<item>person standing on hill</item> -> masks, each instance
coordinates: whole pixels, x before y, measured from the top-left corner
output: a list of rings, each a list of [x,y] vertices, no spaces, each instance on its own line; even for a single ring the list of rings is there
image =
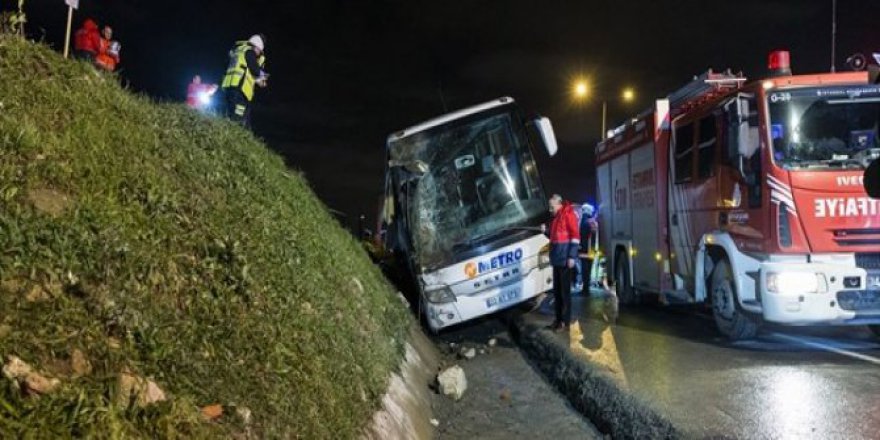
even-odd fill
[[[74,33],[74,49],[73,54],[75,58],[86,60],[90,62],[94,62],[98,53],[101,43],[101,36],[98,30],[97,24],[92,18],[87,18],[79,29]]]
[[[110,72],[114,72],[120,60],[121,43],[112,39],[113,31],[109,25],[105,25],[102,31],[102,35],[100,39],[97,55],[95,59],[95,64],[102,69]]]
[[[245,128],[250,128],[250,112],[256,86],[267,87],[268,74],[263,71],[265,64],[265,38],[262,34],[253,36],[246,41],[238,41],[229,53],[229,64],[221,85],[225,95],[227,116],[232,120],[242,124]]]
[[[201,78],[199,75],[195,75],[192,80],[187,89],[187,97],[186,102],[188,107],[195,110],[208,110],[210,106],[213,96],[219,87],[215,84],[203,83]]]

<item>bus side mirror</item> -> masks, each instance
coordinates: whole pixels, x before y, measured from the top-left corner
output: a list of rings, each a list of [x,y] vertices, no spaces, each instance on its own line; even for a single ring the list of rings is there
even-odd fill
[[[880,199],[880,159],[875,159],[867,169],[866,169],[864,177],[864,186],[866,191],[871,198]]]
[[[551,122],[547,117],[541,117],[532,121],[528,125],[529,129],[534,135],[534,139],[542,144],[550,157],[554,157],[558,150],[558,146]]]

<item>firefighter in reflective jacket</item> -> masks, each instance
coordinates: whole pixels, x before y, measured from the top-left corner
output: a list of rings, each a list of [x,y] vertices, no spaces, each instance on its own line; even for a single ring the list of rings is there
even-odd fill
[[[255,35],[246,41],[238,41],[229,54],[230,62],[221,86],[225,94],[227,116],[234,121],[241,123],[245,127],[250,128],[250,105],[253,100],[255,90],[255,86],[263,87],[267,86],[268,75],[263,70],[265,62],[264,50],[265,46],[265,38],[261,35]]]

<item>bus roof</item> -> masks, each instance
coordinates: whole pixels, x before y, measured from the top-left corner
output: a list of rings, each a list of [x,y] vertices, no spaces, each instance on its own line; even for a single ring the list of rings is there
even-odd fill
[[[443,115],[419,124],[394,133],[389,136],[387,142],[390,143],[450,122],[459,119],[481,112],[514,102],[514,99],[509,97],[502,97],[497,99],[467,108]]]

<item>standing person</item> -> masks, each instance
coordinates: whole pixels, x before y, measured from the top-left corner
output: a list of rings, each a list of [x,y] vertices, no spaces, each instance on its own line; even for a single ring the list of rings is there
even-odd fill
[[[75,58],[86,60],[90,62],[94,62],[98,53],[101,42],[101,37],[96,23],[92,18],[87,18],[78,30],[74,33],[74,49],[73,54]]]
[[[229,53],[229,64],[221,86],[225,94],[227,108],[226,109],[227,116],[234,121],[238,122],[246,128],[250,128],[250,112],[256,86],[263,87],[267,86],[268,75],[263,70],[265,63],[264,51],[265,47],[265,38],[261,35],[255,35],[246,41],[238,41]]]
[[[584,294],[589,296],[593,264],[593,250],[591,247],[593,235],[598,228],[598,224],[595,218],[595,210],[593,206],[588,203],[582,204],[580,223],[579,227],[580,233],[580,244],[579,255],[581,266],[581,280],[584,290]]]
[[[550,328],[558,332],[567,330],[571,322],[571,280],[580,245],[580,234],[577,216],[570,202],[566,201],[558,194],[554,194],[549,200],[550,210],[553,215],[548,235],[550,239],[550,262],[553,267],[553,288],[556,317]]]
[[[112,39],[113,31],[109,25],[105,25],[102,31],[97,55],[95,58],[95,64],[102,69],[113,73],[120,61],[121,44],[119,42]]]
[[[198,75],[194,75],[192,82],[188,85],[187,92],[187,98],[186,102],[189,107],[196,110],[207,110],[209,109],[212,97],[219,87],[215,84],[203,83],[201,77]]]

